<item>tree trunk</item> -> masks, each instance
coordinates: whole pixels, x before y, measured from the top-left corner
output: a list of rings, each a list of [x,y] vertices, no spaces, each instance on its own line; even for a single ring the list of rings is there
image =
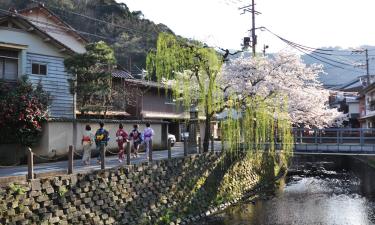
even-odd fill
[[[205,117],[206,115],[205,125],[205,134],[203,144],[203,152],[208,152],[209,148],[209,143],[211,135],[211,116],[209,112],[208,111],[208,101],[206,97],[205,111]]]

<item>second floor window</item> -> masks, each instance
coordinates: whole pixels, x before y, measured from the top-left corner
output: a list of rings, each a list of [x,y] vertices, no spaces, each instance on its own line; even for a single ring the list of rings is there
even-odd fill
[[[47,65],[45,64],[36,63],[32,63],[32,74],[39,75],[47,75]]]

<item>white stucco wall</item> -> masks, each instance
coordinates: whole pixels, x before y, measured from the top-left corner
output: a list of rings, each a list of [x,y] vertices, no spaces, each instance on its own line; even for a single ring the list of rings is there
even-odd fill
[[[68,148],[73,142],[73,122],[47,122],[43,127],[43,134],[39,144],[33,147],[33,151],[37,154],[52,157],[56,155],[59,156],[67,154]],[[77,122],[77,149],[80,153],[82,151],[82,147],[81,142],[83,132],[85,129],[86,123],[90,125],[94,134],[99,127],[99,124],[96,122]],[[110,140],[108,144],[108,148],[113,150],[117,150],[117,143],[115,138],[119,123],[105,123],[104,128],[109,131],[110,136]],[[162,133],[162,123],[152,123],[151,126],[154,130],[155,134],[153,138],[153,145],[155,149],[163,148]],[[133,123],[123,123],[125,131],[129,134],[133,127]],[[139,124],[139,131],[143,133],[145,126],[144,124]],[[95,148],[95,143],[92,147],[93,151]]]

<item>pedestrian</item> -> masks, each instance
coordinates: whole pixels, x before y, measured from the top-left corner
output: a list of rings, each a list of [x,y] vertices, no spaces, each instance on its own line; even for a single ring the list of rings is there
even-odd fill
[[[141,134],[142,136],[141,132],[138,131],[138,125],[136,124],[134,125],[133,126],[134,129],[133,129],[130,134],[130,138],[132,139],[133,143],[132,148],[134,156],[135,157],[137,158],[138,156],[139,147],[142,141]]]
[[[154,130],[150,127],[150,123],[148,121],[146,124],[146,127],[143,133],[144,137],[144,141],[146,150],[146,158],[148,159],[150,148],[152,148],[152,138],[154,134]]]
[[[91,129],[90,125],[86,125],[85,130],[82,137],[81,143],[83,147],[83,154],[82,161],[84,165],[88,165],[90,164],[91,156],[91,148],[94,142],[94,135],[91,131]]]
[[[116,133],[116,140],[118,144],[118,150],[119,148],[118,155],[119,159],[118,159],[120,163],[122,163],[124,159],[124,145],[128,140],[128,136],[127,132],[123,129],[123,126],[120,122],[119,127],[119,128]]]
[[[105,157],[106,146],[108,145],[109,137],[109,133],[108,131],[104,129],[104,123],[102,122],[99,123],[100,127],[96,132],[95,135],[95,141],[97,150],[99,150],[99,155],[97,159],[99,165],[101,162],[101,155],[103,151]]]

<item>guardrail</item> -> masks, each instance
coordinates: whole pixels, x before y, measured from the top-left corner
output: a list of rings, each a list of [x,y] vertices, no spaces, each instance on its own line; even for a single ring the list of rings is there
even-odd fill
[[[293,129],[294,139],[296,144],[302,144],[306,143],[313,144],[355,144],[362,145],[371,144],[375,144],[375,129],[371,128],[339,128],[317,129],[306,129],[299,128]]]

